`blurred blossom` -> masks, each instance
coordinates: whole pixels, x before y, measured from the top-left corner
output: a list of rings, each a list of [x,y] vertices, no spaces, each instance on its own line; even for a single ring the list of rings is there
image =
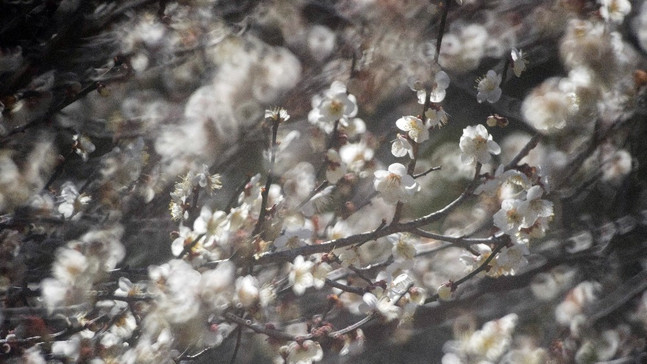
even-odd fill
[[[449,86],[450,82],[449,76],[445,72],[441,70],[435,74],[430,93],[430,101],[434,103],[439,103],[443,101],[446,94],[446,90]]]
[[[486,322],[481,329],[456,338],[459,340],[445,343],[443,350],[445,354],[442,359],[442,364],[477,363],[496,363],[508,350],[512,343],[512,336],[518,321],[518,316],[515,314],[509,314],[497,320]]]
[[[619,24],[623,22],[625,16],[631,12],[631,4],[629,0],[598,0],[601,6],[600,9],[600,14],[605,21],[611,22]]]
[[[310,340],[306,340],[301,343],[291,342],[288,346],[288,354],[286,360],[288,364],[309,364],[323,360],[323,351],[319,343],[315,341]]]
[[[307,43],[309,51],[315,60],[322,62],[332,53],[336,46],[336,38],[337,36],[332,30],[325,26],[319,25],[314,25],[309,31],[307,37]]]
[[[403,157],[408,154],[410,159],[414,158],[413,152],[413,148],[410,142],[405,137],[398,133],[396,136],[396,140],[392,141],[391,153],[396,157]]]
[[[626,150],[622,149],[612,153],[607,160],[602,163],[601,167],[603,175],[602,174],[602,179],[606,181],[620,181],[631,172],[633,161],[631,154]]]
[[[236,296],[238,302],[244,307],[250,307],[257,303],[259,299],[259,283],[256,277],[249,275],[242,277],[238,277],[235,284]]]
[[[333,149],[329,149],[326,154],[326,179],[329,183],[334,184],[336,183],[345,175],[347,167],[345,163],[341,159],[338,152]]]
[[[386,321],[388,322],[398,318],[401,313],[401,308],[395,305],[393,301],[387,296],[383,294],[379,299],[372,293],[368,292],[363,295],[363,302],[359,308],[360,312],[366,314],[371,313],[375,313],[379,315]]]
[[[460,73],[468,72],[476,69],[479,65],[481,60],[485,55],[485,46],[487,42],[489,34],[488,30],[481,24],[467,24],[456,22],[450,26],[449,32],[444,35],[439,58],[439,63],[444,69]]]
[[[75,134],[73,137],[74,144],[73,147],[74,151],[82,158],[85,163],[88,159],[88,155],[93,152],[94,152],[96,148],[89,138],[83,135],[79,134]]]
[[[303,256],[299,255],[294,260],[292,264],[290,264],[289,281],[292,286],[293,291],[298,297],[304,294],[306,289],[314,285],[314,278],[312,272],[314,267],[314,263],[310,261],[305,260]]]
[[[86,195],[85,193],[79,193],[74,183],[68,181],[63,184],[61,189],[60,202],[57,210],[67,219],[75,217],[79,217],[78,213],[83,209],[84,205],[86,205],[91,201],[91,197]]]
[[[512,48],[511,53],[512,65],[514,73],[516,77],[520,77],[522,72],[526,69],[528,61],[527,61],[525,53],[523,51],[516,48]]]
[[[523,101],[521,110],[525,121],[537,130],[545,134],[551,134],[565,128],[568,122],[579,110],[577,97],[574,93],[563,90],[560,86],[560,80],[556,78],[550,78],[545,81],[538,87],[533,90]]]

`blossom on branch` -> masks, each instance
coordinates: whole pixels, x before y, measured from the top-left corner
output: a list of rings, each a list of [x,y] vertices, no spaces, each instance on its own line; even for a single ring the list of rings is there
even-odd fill
[[[500,99],[502,92],[500,85],[502,77],[493,70],[489,70],[487,74],[483,77],[477,80],[477,100],[480,104],[484,101],[488,101],[490,103],[495,103]]]
[[[399,201],[404,202],[408,202],[413,195],[420,190],[420,185],[414,180],[412,176],[407,173],[407,168],[403,165],[399,163],[389,165],[388,170],[379,170],[374,172],[375,179],[374,184],[375,189],[379,192],[381,197],[387,202],[391,203],[395,203]]]
[[[409,137],[416,143],[421,143],[425,141],[429,138],[429,132],[426,126],[421,119],[414,116],[404,116],[396,121],[396,126],[401,130],[407,132]]]
[[[496,143],[483,125],[480,124],[475,126],[469,126],[464,129],[459,144],[461,151],[461,161],[465,164],[470,164],[477,162],[484,164],[489,162],[491,159],[491,154],[498,155],[501,151],[500,146]]]
[[[333,127],[334,122],[339,120],[342,125],[348,125],[349,118],[355,117],[358,111],[357,102],[355,96],[347,93],[346,85],[339,81],[334,81],[331,85],[329,90],[326,90],[322,96],[314,96],[312,100],[312,109],[308,115],[309,122],[319,126],[327,132],[331,132]]]

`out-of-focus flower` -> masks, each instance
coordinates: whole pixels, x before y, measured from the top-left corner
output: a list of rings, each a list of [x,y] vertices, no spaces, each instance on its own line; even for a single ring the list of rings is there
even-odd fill
[[[503,355],[511,343],[512,335],[519,317],[515,314],[510,314],[498,320],[487,322],[482,329],[477,331],[472,334],[467,343],[467,351],[472,354],[475,354],[490,361],[494,362]]]
[[[319,343],[315,341],[310,340],[306,340],[301,343],[293,342],[288,345],[287,364],[309,364],[320,361],[323,357],[323,351]]]
[[[222,211],[212,211],[208,206],[203,206],[199,217],[194,221],[194,225],[193,227],[195,234],[205,234],[205,239],[204,246],[207,247],[211,246],[215,242],[221,240],[227,236],[228,231],[227,222],[228,224],[227,214]]]
[[[345,175],[347,167],[345,163],[341,159],[340,155],[337,151],[333,149],[329,149],[326,154],[327,163],[326,166],[326,178],[330,184],[335,184]]]
[[[324,61],[329,56],[336,46],[336,33],[326,26],[320,25],[315,25],[308,31],[307,40],[308,49],[313,57],[320,62]]]
[[[76,187],[72,182],[69,181],[64,183],[61,190],[61,194],[60,198],[61,202],[58,207],[58,211],[67,219],[71,218],[75,216],[82,210],[84,205],[88,204],[92,198],[84,193],[79,193]]]
[[[391,153],[396,157],[402,157],[408,154],[411,159],[415,158],[414,157],[413,152],[413,148],[411,144],[405,137],[398,133],[395,140],[392,142]]]
[[[632,166],[632,157],[630,153],[623,149],[621,150],[615,151],[601,167],[603,175],[602,176],[602,180],[607,181],[616,181],[620,180],[624,177],[631,172]]]
[[[599,4],[601,5],[600,10],[600,14],[605,21],[619,24],[622,23],[626,15],[628,15],[631,11],[631,2],[627,0],[598,0]]]
[[[449,77],[446,72],[441,70],[435,74],[433,83],[431,88],[430,95],[430,101],[434,103],[438,103],[443,101],[446,95],[446,90],[450,83]]]
[[[452,292],[452,286],[451,282],[447,282],[438,287],[437,291],[438,297],[442,300],[448,300],[451,298]]]
[[[259,299],[259,283],[255,276],[248,275],[244,277],[238,277],[235,284],[236,288],[235,289],[237,301],[244,307],[250,307],[257,303]]]
[[[74,142],[73,147],[74,151],[82,158],[85,163],[88,159],[88,155],[93,152],[94,152],[96,148],[89,138],[84,135],[76,134],[72,136]]]
[[[420,185],[408,174],[405,166],[399,163],[395,163],[388,166],[388,171],[384,170],[379,170],[374,172],[375,179],[374,184],[375,189],[379,192],[381,196],[386,202],[395,203],[399,201],[403,202],[407,202],[414,194],[420,190]]]
[[[475,162],[483,163],[488,163],[491,159],[491,154],[498,155],[501,150],[500,146],[496,143],[483,125],[480,124],[476,126],[469,126],[464,129],[459,144],[461,151],[461,161],[465,164],[471,164]]]
[[[401,312],[401,308],[395,305],[387,295],[384,295],[378,299],[373,293],[368,292],[363,295],[363,302],[359,308],[360,312],[367,314],[373,312],[379,315],[386,321],[391,321],[398,318]]]
[[[502,77],[493,70],[489,70],[485,76],[477,80],[477,89],[478,91],[477,96],[477,100],[480,104],[484,101],[488,101],[490,103],[495,103],[500,99],[502,92],[500,85]]]
[[[389,236],[389,240],[391,241],[393,245],[392,252],[395,262],[407,261],[411,261],[415,256],[416,250],[415,246],[410,238],[403,234],[397,234],[399,235]]]
[[[314,267],[314,263],[308,260],[305,260],[303,256],[300,255],[296,257],[291,265],[289,274],[288,278],[291,285],[294,293],[299,296],[304,294],[305,290],[310,287],[314,286],[314,278],[312,272]]]
[[[313,270],[313,276],[314,282],[313,286],[317,289],[320,289],[324,287],[327,275],[332,269],[332,268],[329,264],[324,262],[321,262],[316,264]]]
[[[425,141],[429,138],[429,133],[428,129],[425,125],[422,120],[414,116],[405,116],[396,120],[396,126],[401,130],[407,132],[410,138],[417,143],[421,143]]]
[[[520,77],[521,73],[525,70],[528,62],[525,57],[523,51],[516,48],[512,48],[511,55],[513,71],[516,77]]]

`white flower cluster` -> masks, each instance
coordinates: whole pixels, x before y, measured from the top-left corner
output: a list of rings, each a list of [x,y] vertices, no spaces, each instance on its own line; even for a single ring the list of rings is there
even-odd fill
[[[60,307],[85,303],[92,299],[90,296],[95,284],[106,278],[106,274],[117,266],[125,256],[125,250],[120,241],[123,233],[123,228],[117,225],[105,230],[92,230],[86,233],[77,240],[70,241],[56,252],[56,259],[52,268],[53,278],[46,278],[41,283],[42,299],[45,306],[51,312]]]
[[[486,322],[481,329],[473,332],[466,332],[456,341],[450,341],[446,343],[443,348],[445,354],[442,359],[442,364],[465,364],[478,363],[482,364],[493,363],[498,363],[500,358],[507,352],[512,343],[512,336],[518,321],[518,316],[515,314],[509,314],[497,320]]]

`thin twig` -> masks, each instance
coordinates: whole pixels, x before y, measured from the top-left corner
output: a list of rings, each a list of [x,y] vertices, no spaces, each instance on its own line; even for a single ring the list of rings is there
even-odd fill
[[[432,167],[426,171],[418,174],[413,175],[413,178],[416,179],[424,176],[434,171],[441,170],[441,166],[435,166],[437,167]]]
[[[504,168],[505,171],[509,170],[517,166],[520,161],[533,149],[538,145],[542,138],[542,134],[535,134],[517,154]]]
[[[369,232],[362,233],[342,238],[327,241],[320,244],[308,245],[294,249],[275,252],[268,252],[255,257],[255,264],[270,264],[294,260],[296,256],[301,255],[305,256],[318,253],[323,253],[332,251],[333,249],[345,247],[361,243],[400,232],[411,231],[439,220],[448,214],[465,200],[470,197],[480,176],[481,164],[477,162],[474,178],[459,197],[441,209],[424,216],[405,223],[397,223],[388,225],[380,229]]]

